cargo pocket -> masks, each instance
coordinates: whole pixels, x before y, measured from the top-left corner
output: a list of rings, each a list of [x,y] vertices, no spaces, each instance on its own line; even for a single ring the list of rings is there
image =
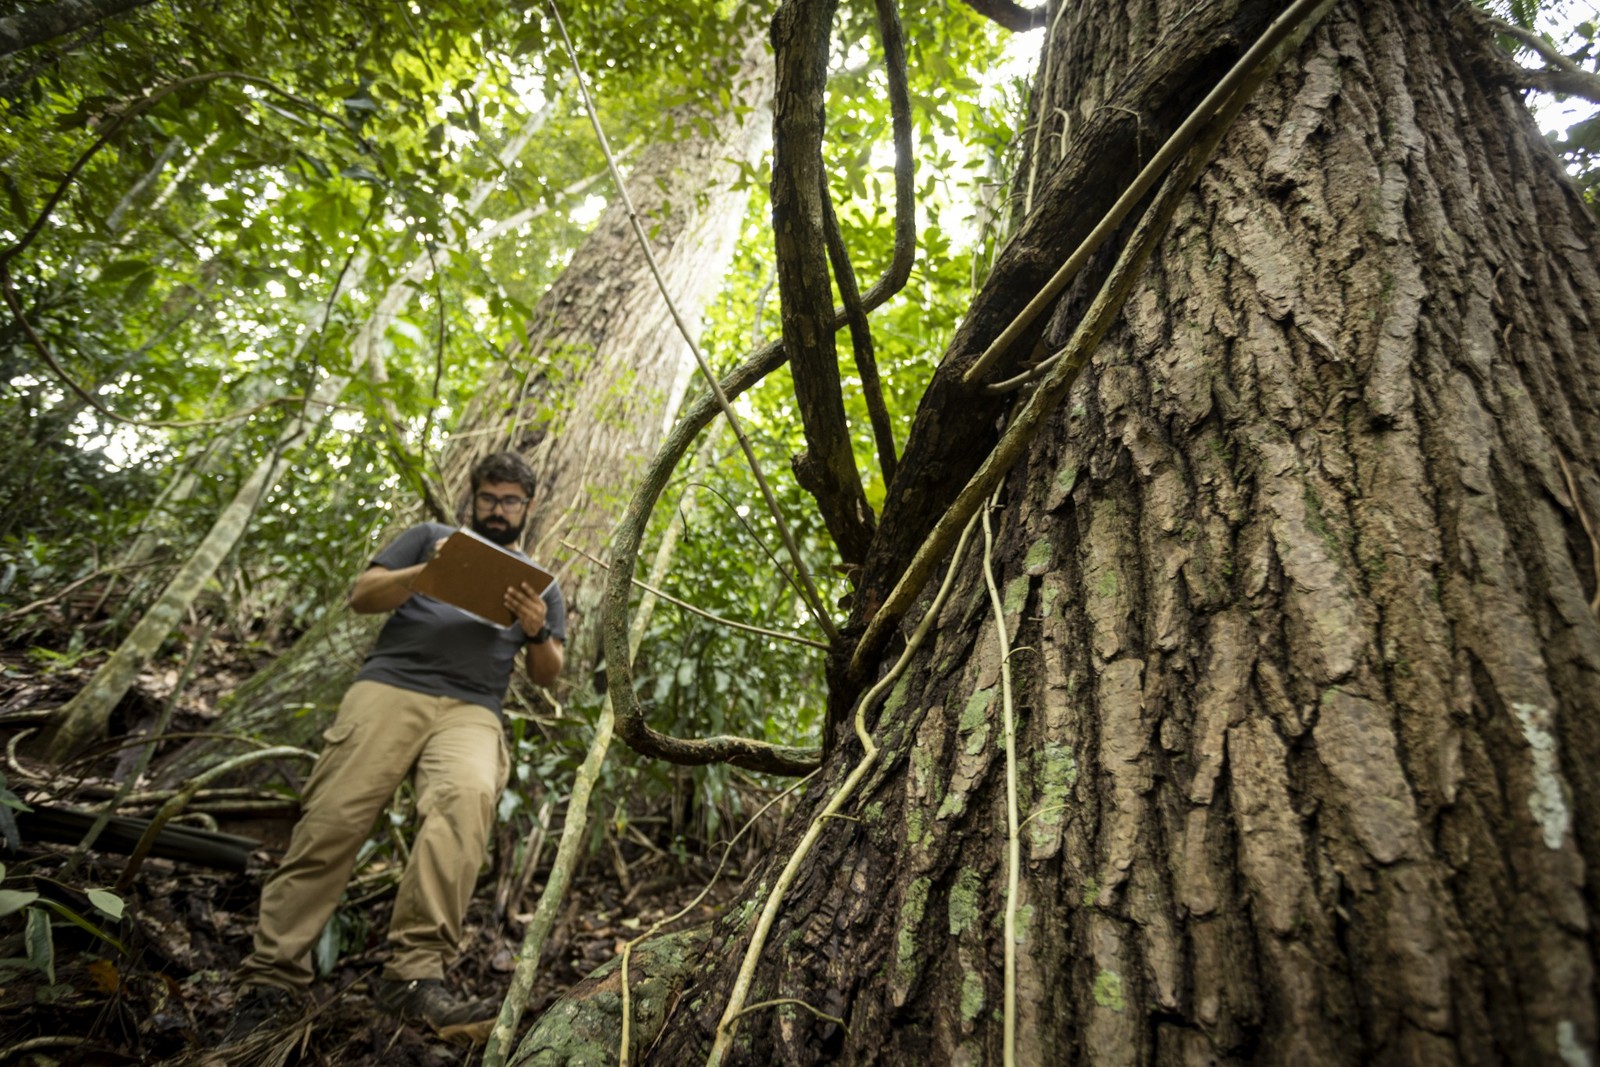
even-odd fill
[[[356,728],[356,723],[336,721],[322,732],[322,736],[325,746],[335,746],[347,740],[354,732]]]
[[[302,794],[302,807],[308,805],[313,795],[329,777],[339,775],[341,765],[348,762],[348,743],[355,733],[359,724],[340,717],[322,732],[323,746],[315,762]]]

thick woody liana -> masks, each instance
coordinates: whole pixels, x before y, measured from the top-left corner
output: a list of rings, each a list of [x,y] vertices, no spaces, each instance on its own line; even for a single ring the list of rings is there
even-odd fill
[[[1212,119],[1236,101],[1241,106],[1264,79],[1263,71],[1276,68],[1278,60],[1267,61],[1292,34],[1298,39],[1322,16],[1313,13],[1326,6],[1319,0],[1297,0],[1270,25],[1180,125],[1043,288],[966,371],[962,380],[970,386],[977,383],[1041,314],[1054,304],[1056,298],[1159,180],[1200,137]]]
[[[1235,88],[1220,106],[1212,106],[1210,93],[1189,118],[1205,110],[1208,116],[1195,136],[1186,140],[1190,148],[1182,165],[1168,175],[1158,196],[1146,211],[1066,345],[1038,369],[992,387],[998,390],[1029,382],[1040,372],[1039,384],[1008,423],[994,447],[935,524],[867,626],[852,656],[851,674],[859,676],[915,600],[960,531],[1024,453],[1073,384],[1091,353],[1115,320],[1180,201],[1209,162],[1224,135],[1256,91],[1331,8],[1333,0],[1300,0],[1269,26],[1247,52],[1254,64],[1235,79],[1239,64],[1225,77]],[[1021,332],[1015,322],[986,350],[991,364],[1005,351],[1004,337]],[[1031,309],[1042,302],[1043,293],[1027,306]],[[1032,317],[1026,308],[1016,321]],[[969,372],[967,380],[975,384],[978,376]]]

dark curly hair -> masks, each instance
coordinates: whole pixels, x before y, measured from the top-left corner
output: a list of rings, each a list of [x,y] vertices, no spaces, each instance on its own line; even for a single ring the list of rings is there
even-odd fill
[[[471,491],[475,494],[483,483],[488,482],[518,484],[530,498],[535,491],[537,480],[531,467],[518,453],[510,451],[501,451],[486,456],[473,467],[470,475]]]

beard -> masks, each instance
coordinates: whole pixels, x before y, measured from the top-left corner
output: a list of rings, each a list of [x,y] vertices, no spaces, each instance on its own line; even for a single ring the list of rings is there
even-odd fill
[[[498,513],[492,513],[486,518],[479,518],[475,513],[471,522],[471,528],[474,532],[498,545],[504,546],[513,544],[520,538],[525,524],[526,518],[513,525]]]

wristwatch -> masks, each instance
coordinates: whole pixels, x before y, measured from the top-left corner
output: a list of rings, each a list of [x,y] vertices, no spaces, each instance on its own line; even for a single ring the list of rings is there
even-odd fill
[[[531,637],[529,643],[535,645],[543,644],[549,640],[552,635],[550,627],[546,625],[541,627],[537,633]]]

